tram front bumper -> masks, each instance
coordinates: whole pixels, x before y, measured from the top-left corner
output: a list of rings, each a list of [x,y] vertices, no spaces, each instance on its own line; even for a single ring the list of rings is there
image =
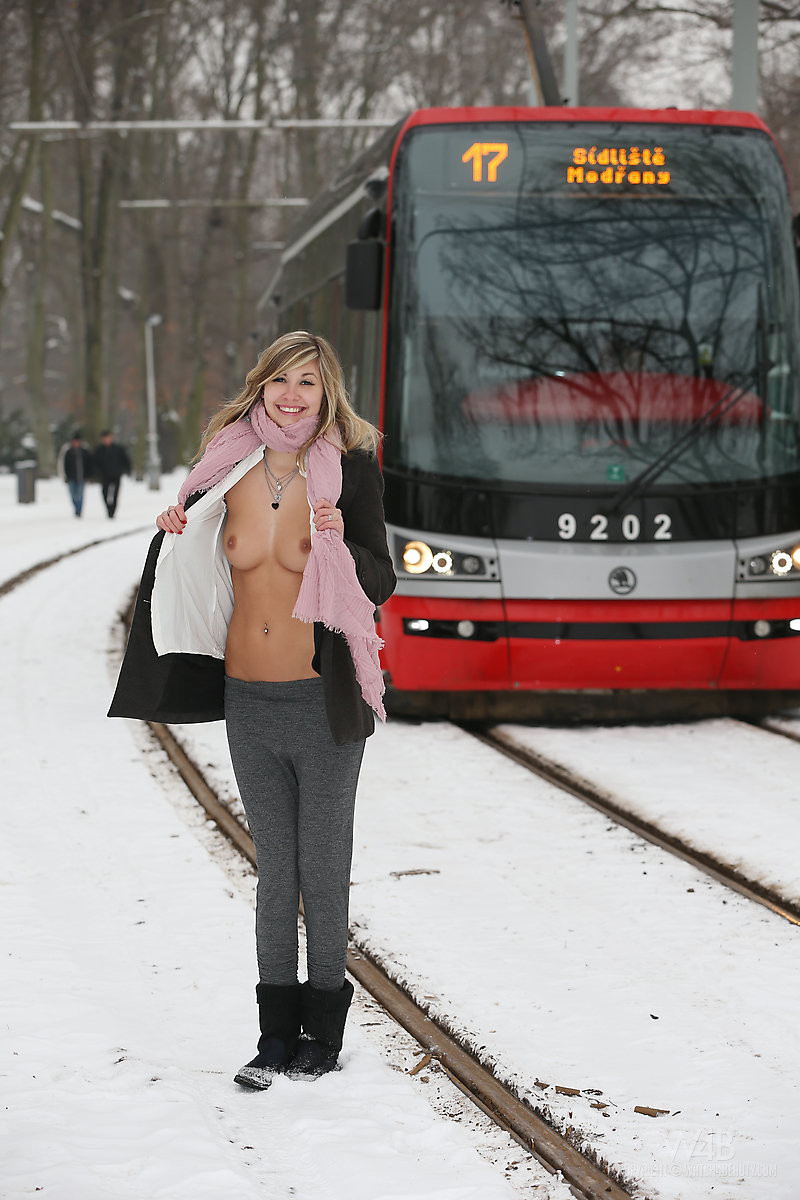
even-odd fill
[[[381,632],[387,644],[382,656],[395,693],[508,692],[510,696],[537,692],[711,691],[736,690],[780,691],[800,688],[800,601],[796,598],[751,601],[711,600],[689,601],[503,601],[397,596],[382,607]]]

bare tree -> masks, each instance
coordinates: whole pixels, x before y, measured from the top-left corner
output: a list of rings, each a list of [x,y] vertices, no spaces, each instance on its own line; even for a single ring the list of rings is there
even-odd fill
[[[0,176],[0,190],[8,189],[9,198],[3,218],[0,242],[0,310],[5,300],[10,282],[9,269],[15,245],[15,237],[22,215],[24,198],[28,190],[35,170],[38,146],[37,140],[18,138]],[[41,120],[43,108],[42,62],[43,54],[43,23],[46,13],[45,0],[28,0],[26,13],[30,52],[28,120]]]
[[[144,433],[143,321],[155,311],[165,319],[155,341],[160,405],[182,414],[185,448],[194,447],[205,416],[238,385],[251,360],[254,303],[275,263],[268,245],[285,240],[293,215],[256,205],[264,197],[316,196],[374,135],[364,130],[281,132],[107,134],[39,140],[10,134],[7,125],[22,118],[172,118],[379,117],[392,121],[417,106],[526,104],[530,100],[529,71],[521,25],[501,0],[414,0],[389,6],[360,0],[171,0],[6,0],[0,7],[0,293],[6,398],[27,407],[43,445],[46,418],[82,411],[88,432],[114,422],[129,439]],[[581,93],[584,104],[647,104],[650,77],[667,66],[682,89],[675,102],[725,102],[730,44],[730,0],[586,0],[582,5]],[[799,6],[797,0],[762,0],[761,53],[764,114],[782,146],[790,173],[800,185]],[[541,7],[557,69],[563,47],[563,7],[555,0]],[[173,206],[156,210],[119,208],[133,200],[165,200]],[[47,363],[63,371],[58,390],[44,387]],[[33,264],[30,290],[18,285],[23,261]]]
[[[39,473],[45,477],[55,473],[55,448],[49,433],[49,420],[45,382],[45,365],[47,350],[46,305],[47,285],[51,255],[52,233],[52,216],[54,205],[53,173],[50,158],[49,145],[38,146],[39,158],[40,192],[42,200],[42,218],[38,241],[38,260],[35,265],[28,333],[27,378],[31,410],[31,423],[37,446]]]

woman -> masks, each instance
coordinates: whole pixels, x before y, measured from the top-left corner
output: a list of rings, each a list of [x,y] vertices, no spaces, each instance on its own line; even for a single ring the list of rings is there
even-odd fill
[[[349,886],[355,794],[365,739],[374,729],[373,710],[384,717],[374,609],[391,595],[396,581],[387,545],[382,506],[383,479],[374,453],[379,433],[350,408],[338,359],[328,341],[301,331],[280,336],[261,356],[240,394],[212,419],[201,444],[201,456],[179,493],[178,502],[156,518],[163,537],[147,561],[156,571],[146,569],[112,714],[178,720],[219,717],[218,678],[208,666],[224,656],[224,714],[234,769],[256,849],[259,876],[256,918],[260,1036],[256,1055],[234,1078],[242,1085],[265,1089],[279,1070],[295,1078],[315,1078],[335,1067],[353,988],[345,978]],[[308,981],[298,984],[297,891],[303,896],[307,936]]]

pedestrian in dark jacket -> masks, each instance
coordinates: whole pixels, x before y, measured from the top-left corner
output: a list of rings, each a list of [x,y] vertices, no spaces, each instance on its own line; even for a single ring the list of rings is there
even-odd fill
[[[103,430],[100,436],[100,442],[95,449],[93,457],[95,474],[98,476],[109,519],[114,517],[118,501],[121,476],[131,473],[131,461],[125,448],[114,440],[110,430]]]
[[[350,408],[339,360],[329,342],[300,330],[281,337],[263,352],[240,394],[213,418],[200,445],[203,453],[172,505],[156,519],[160,530],[148,556],[125,657],[110,715],[172,721],[225,719],[234,770],[256,848],[259,874],[256,915],[260,1036],[257,1055],[234,1077],[243,1086],[264,1089],[281,1070],[294,1079],[315,1078],[336,1066],[353,989],[345,974],[355,793],[365,741],[374,728],[373,711],[383,716],[381,673],[373,611],[391,595],[396,583],[383,517],[383,482],[375,451],[379,433]],[[306,926],[308,981],[298,983],[298,899],[302,888]]]
[[[84,443],[82,437],[82,433],[79,429],[74,431],[70,444],[64,453],[63,462],[63,470],[76,516],[81,518],[85,484],[93,473],[93,460],[90,452]]]

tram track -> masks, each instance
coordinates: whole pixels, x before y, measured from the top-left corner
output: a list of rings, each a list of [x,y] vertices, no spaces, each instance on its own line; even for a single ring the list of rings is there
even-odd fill
[[[446,1022],[432,1019],[359,943],[356,934],[348,951],[348,970],[395,1020],[415,1038],[429,1061],[433,1059],[465,1095],[549,1170],[560,1173],[578,1197],[603,1197],[613,1200],[640,1193],[630,1179],[612,1177],[604,1170],[601,1157],[582,1141],[580,1132],[569,1128],[563,1135],[484,1066],[456,1034],[446,1028]],[[795,924],[800,924],[800,908],[732,868],[630,813],[606,794],[564,766],[499,735],[497,731],[464,724],[463,730],[547,781],[598,809],[642,838],[683,859],[730,888],[767,907]],[[153,723],[149,727],[195,798],[243,857],[255,865],[254,846],[246,829],[217,796],[198,767],[166,726]],[[139,531],[131,531],[82,545],[29,568],[0,586],[0,597],[57,562],[102,543]],[[753,720],[752,725],[798,742],[800,735]]]
[[[758,719],[754,719],[746,723],[765,732],[771,733],[775,735],[796,743],[800,743],[800,732],[787,729],[783,726],[777,724],[773,718],[767,717]]]
[[[647,841],[686,861],[725,886],[766,907],[792,924],[800,925],[800,904],[788,900],[778,892],[750,878],[737,868],[667,832],[621,805],[609,794],[563,765],[513,740],[508,734],[470,722],[456,722],[459,728],[558,788],[585,802]],[[146,531],[149,525],[90,541],[30,566],[0,584],[0,598],[43,571],[66,559],[103,544]],[[742,723],[800,744],[800,734],[777,725],[769,717],[741,719]],[[219,808],[216,814],[211,814],[229,838],[234,834],[224,826],[236,819],[217,801]],[[208,804],[212,804],[213,793],[206,783]],[[186,756],[187,772],[191,771],[190,759]],[[132,605],[125,619],[129,625]]]
[[[678,836],[635,814],[606,792],[563,765],[516,741],[508,731],[464,723],[459,725],[462,730],[554,786],[591,806],[616,823],[625,827],[638,836],[690,864],[726,887],[763,906],[794,925],[800,925],[800,905],[787,899],[777,891],[749,877],[743,872],[706,851],[700,850]],[[752,722],[757,728],[800,742],[800,737],[760,722]]]
[[[570,1137],[558,1131],[476,1058],[469,1046],[440,1020],[434,1020],[366,949],[351,930],[347,970],[402,1027],[418,1042],[428,1060],[435,1060],[461,1092],[550,1171],[561,1174],[576,1196],[588,1200],[622,1200],[633,1195],[624,1188],[630,1184],[609,1175],[584,1144],[579,1148]],[[243,823],[229,811],[187,752],[166,725],[148,721],[148,727],[199,804],[251,866],[255,866],[255,847]]]
[[[0,583],[0,598],[12,592],[19,586],[43,571],[66,559],[82,553],[93,548],[147,531],[151,525],[147,525],[124,531],[105,537],[99,538],[62,552],[24,569]]]
[[[552,1172],[558,1171],[567,1180],[576,1196],[609,1198],[640,1194],[630,1178],[613,1179],[571,1126],[564,1135],[480,1062],[462,1036],[444,1022],[430,1017],[401,984],[391,977],[391,964],[382,965],[360,944],[356,927],[348,952],[348,970],[387,1012],[414,1037],[427,1057],[423,1061],[435,1060],[458,1088],[479,1108]],[[694,866],[726,887],[762,905],[792,923],[800,925],[800,908],[732,867],[629,812],[613,798],[566,767],[514,742],[510,734],[463,724],[463,731],[565,792],[582,800],[643,839]],[[242,820],[231,812],[214,791],[188,753],[166,726],[151,724],[152,732],[198,801],[245,858],[255,866],[255,848]],[[642,1108],[642,1112],[655,1117],[661,1111]]]
[[[424,1053],[420,1065],[435,1061],[464,1095],[554,1175],[562,1176],[578,1200],[628,1200],[642,1192],[625,1190],[634,1182],[607,1174],[599,1157],[570,1125],[566,1134],[560,1132],[487,1068],[443,1020],[434,1020],[351,934],[347,968],[383,1009],[417,1041]],[[255,848],[248,830],[215,793],[200,770],[166,725],[155,722],[144,723],[174,766],[194,798],[244,859],[255,867]],[[142,532],[136,529],[94,540],[43,560],[12,576],[0,585],[0,598],[59,562],[110,541]],[[136,592],[119,619],[127,633]]]
[[[603,1160],[571,1125],[563,1133],[521,1098],[477,1058],[461,1033],[447,1027],[447,1021],[432,1018],[391,974],[392,964],[381,965],[359,942],[357,927],[348,950],[348,971],[418,1043],[424,1055],[412,1073],[434,1060],[468,1099],[550,1171],[562,1175],[576,1197],[641,1197],[646,1194],[632,1178],[607,1173]],[[556,787],[584,801],[641,838],[686,861],[716,881],[767,908],[792,923],[800,926],[800,908],[774,891],[750,879],[741,872],[632,813],[606,793],[565,766],[514,742],[510,732],[461,724],[461,730]],[[149,726],[198,801],[249,862],[255,866],[255,849],[241,818],[234,816],[205,780],[202,773],[166,726]],[[745,723],[800,743],[800,734],[771,726],[768,720]],[[664,1110],[639,1108],[644,1115],[657,1116]],[[591,1101],[595,1098],[587,1091],[584,1098]],[[545,1093],[541,1105],[547,1114]]]
[[[435,1061],[464,1095],[547,1169],[564,1177],[576,1197],[614,1199],[642,1195],[634,1180],[607,1173],[602,1159],[571,1125],[564,1134],[528,1104],[478,1059],[462,1036],[440,1018],[434,1019],[391,974],[391,964],[382,964],[359,942],[357,930],[351,931],[347,969],[391,1017],[417,1041],[424,1054],[420,1065]],[[641,837],[688,862],[727,887],[759,903],[794,924],[800,924],[800,908],[735,869],[632,814],[606,794],[566,768],[489,730],[463,723],[462,730],[561,789],[581,799]],[[190,755],[164,724],[146,723],[197,801],[242,856],[255,868],[255,848],[244,823],[216,793]],[[646,1115],[657,1116],[662,1110],[641,1109]]]

